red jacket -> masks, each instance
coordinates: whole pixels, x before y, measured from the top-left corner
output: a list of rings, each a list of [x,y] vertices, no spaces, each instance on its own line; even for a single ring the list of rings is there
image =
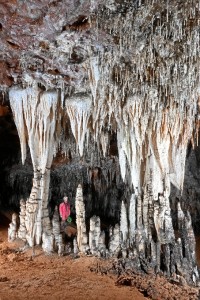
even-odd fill
[[[62,219],[64,221],[67,219],[70,214],[70,205],[67,201],[67,203],[65,203],[64,202],[60,204],[59,208],[59,212]]]

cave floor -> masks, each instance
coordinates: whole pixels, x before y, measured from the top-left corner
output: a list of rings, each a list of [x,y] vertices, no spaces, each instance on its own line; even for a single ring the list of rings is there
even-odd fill
[[[22,252],[17,250],[24,245],[19,241],[8,243],[7,238],[8,221],[3,223],[2,215],[0,221],[0,300],[45,299],[97,300],[140,300],[144,299],[165,300],[190,300],[199,299],[199,289],[190,287],[185,284],[171,284],[163,277],[150,275],[145,277],[137,276],[132,280],[133,286],[118,285],[120,278],[113,274],[102,275],[102,270],[108,269],[111,265],[110,260],[104,260],[93,257],[83,256],[75,259],[71,256],[64,256],[60,257],[56,254],[50,255],[45,255],[40,246],[35,247],[35,255],[32,259],[32,249],[27,249]],[[140,293],[136,287],[138,287],[144,294]]]
[[[57,255],[45,256],[40,247],[36,247],[35,252],[35,256],[32,260],[32,252],[30,249],[23,252],[17,252],[16,249],[20,247],[20,242],[10,243],[7,242],[7,226],[0,225],[0,300],[37,299],[63,299],[80,300],[84,299],[91,300],[110,300],[126,300],[132,299],[139,300],[146,299],[136,288],[127,286],[115,286],[116,276],[99,275],[95,272],[91,272],[90,268],[97,267],[98,259],[94,257],[82,257],[75,259],[69,256],[58,257]]]

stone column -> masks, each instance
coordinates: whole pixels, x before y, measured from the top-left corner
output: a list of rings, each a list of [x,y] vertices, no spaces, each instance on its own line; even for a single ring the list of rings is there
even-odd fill
[[[80,252],[84,252],[88,249],[89,249],[88,243],[88,239],[86,230],[85,217],[85,207],[83,199],[82,187],[79,183],[79,185],[77,189],[75,202],[76,214],[77,232],[77,242],[78,248]]]

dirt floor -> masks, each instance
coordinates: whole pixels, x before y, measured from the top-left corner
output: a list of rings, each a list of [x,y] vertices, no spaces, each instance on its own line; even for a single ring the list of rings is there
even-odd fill
[[[7,238],[8,221],[4,216],[0,215],[0,300],[46,299],[55,300],[59,299],[84,300],[142,300],[146,299],[163,300],[200,300],[200,289],[188,286],[183,278],[167,280],[163,274],[156,274],[149,272],[149,274],[139,273],[135,273],[133,269],[128,273],[123,273],[118,278],[116,274],[106,271],[113,270],[113,262],[110,260],[105,260],[87,256],[76,258],[72,256],[64,256],[60,257],[56,254],[50,255],[45,255],[39,246],[35,248],[35,256],[32,258],[32,250],[19,251],[23,244],[19,241],[12,243],[8,243]],[[117,266],[119,261],[116,261]],[[198,259],[200,258],[197,254]]]
[[[16,250],[23,245],[18,242],[12,243],[7,243],[7,230],[8,226],[1,216],[0,225],[0,300],[37,299],[48,299],[95,300],[141,300],[146,299],[136,288],[128,286],[117,286],[115,283],[117,278],[113,275],[101,275],[95,272],[91,272],[90,268],[95,269],[99,259],[92,257],[81,257],[75,259],[69,256],[59,257],[55,255],[48,256],[44,255],[40,247],[36,248],[35,255],[32,259],[32,251],[27,249],[24,253]]]

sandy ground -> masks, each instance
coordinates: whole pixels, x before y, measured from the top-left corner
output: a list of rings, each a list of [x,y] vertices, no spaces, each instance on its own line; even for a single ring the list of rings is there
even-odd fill
[[[94,272],[91,272],[90,268],[96,267],[99,259],[92,257],[82,257],[75,259],[69,256],[59,257],[55,255],[48,256],[44,255],[40,247],[36,247],[35,256],[32,260],[32,253],[29,249],[24,252],[15,251],[20,247],[20,242],[10,243],[7,242],[7,224],[0,222],[0,300],[37,299],[57,299],[86,300],[141,300],[146,299],[136,288],[127,286],[115,286],[116,278],[114,275],[100,275]]]

